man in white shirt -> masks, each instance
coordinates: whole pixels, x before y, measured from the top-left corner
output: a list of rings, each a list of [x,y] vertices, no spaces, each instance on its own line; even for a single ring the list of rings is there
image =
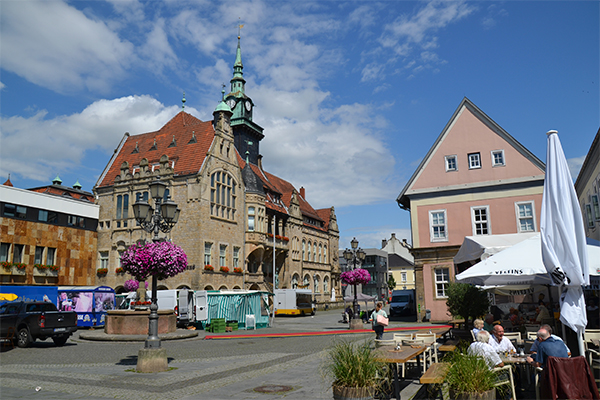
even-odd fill
[[[512,351],[516,352],[514,345],[510,341],[510,340],[504,337],[504,328],[500,325],[495,325],[493,328],[492,336],[489,342],[491,346],[497,353],[504,352],[508,352]]]
[[[469,348],[468,351],[469,354],[481,356],[485,359],[488,366],[491,369],[504,366],[504,364],[500,358],[497,352],[493,349],[489,343],[490,335],[486,330],[482,330],[477,333],[476,338],[477,341],[472,343]]]

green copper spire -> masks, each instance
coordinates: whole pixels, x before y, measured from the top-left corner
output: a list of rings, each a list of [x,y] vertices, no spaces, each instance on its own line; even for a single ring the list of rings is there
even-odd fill
[[[234,64],[233,71],[234,69],[233,77],[231,81],[231,93],[238,97],[243,97],[244,93],[245,86],[245,81],[243,77],[243,66],[241,56],[241,42],[240,30],[244,26],[240,24],[238,27],[238,43],[236,53],[236,58]]]
[[[56,185],[60,185],[62,184],[62,180],[60,178],[58,174],[57,175],[52,182],[52,183]]]

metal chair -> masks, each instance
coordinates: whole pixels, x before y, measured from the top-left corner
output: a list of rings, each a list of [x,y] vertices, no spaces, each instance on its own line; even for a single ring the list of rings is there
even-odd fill
[[[513,375],[512,371],[512,367],[509,365],[504,365],[506,366],[494,368],[493,371],[496,371],[500,376],[503,370],[504,371],[508,371],[508,373],[505,379],[500,380],[493,385],[496,387],[506,385],[510,385],[510,387],[512,395],[512,399],[515,400],[517,399],[516,394]]]

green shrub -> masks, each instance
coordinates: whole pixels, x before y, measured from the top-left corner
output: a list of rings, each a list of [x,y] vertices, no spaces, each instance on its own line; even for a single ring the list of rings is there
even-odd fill
[[[376,360],[368,342],[361,344],[356,344],[346,341],[340,341],[335,344],[333,348],[329,350],[324,367],[326,375],[333,378],[333,385],[349,387],[377,387],[381,382],[384,371],[384,365]]]
[[[446,378],[450,388],[456,392],[465,393],[482,393],[494,388],[496,380],[497,373],[489,369],[485,360],[481,357],[467,354],[463,354],[458,350],[447,355],[443,360],[450,364]]]

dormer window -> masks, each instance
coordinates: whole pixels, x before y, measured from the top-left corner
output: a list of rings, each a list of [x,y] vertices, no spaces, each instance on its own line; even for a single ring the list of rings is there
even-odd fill
[[[504,154],[504,150],[496,150],[491,152],[492,164],[493,167],[502,166],[506,165],[505,164]]]
[[[478,152],[476,153],[472,153],[468,154],[469,169],[476,169],[481,168],[481,160],[480,153]]]
[[[448,156],[445,156],[445,163],[446,171],[456,171],[457,169],[457,159],[456,155],[452,155]]]

